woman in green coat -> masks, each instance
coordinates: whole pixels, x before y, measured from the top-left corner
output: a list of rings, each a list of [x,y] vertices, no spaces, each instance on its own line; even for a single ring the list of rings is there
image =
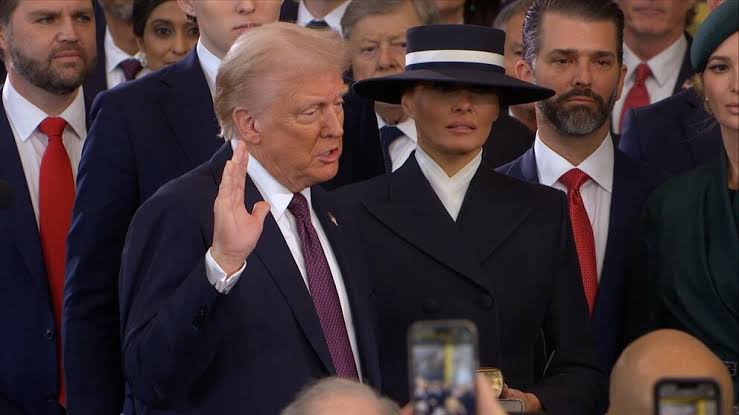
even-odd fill
[[[724,361],[732,375],[735,403],[739,389],[737,378],[737,363],[739,359],[739,201],[736,194],[739,183],[739,31],[739,0],[727,0],[709,16],[696,35],[691,48],[691,59],[696,73],[695,86],[705,99],[705,106],[719,124],[725,151],[715,161],[671,179],[655,191],[647,201],[643,234],[643,288],[648,296],[648,310],[642,317],[653,328],[667,327],[685,331],[697,337]]]

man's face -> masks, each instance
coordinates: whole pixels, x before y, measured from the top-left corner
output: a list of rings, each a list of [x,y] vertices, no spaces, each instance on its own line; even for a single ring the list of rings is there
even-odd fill
[[[307,74],[289,80],[291,87],[280,87],[277,82],[265,82],[272,85],[264,86],[274,92],[275,99],[262,111],[254,115],[254,129],[259,138],[259,143],[253,147],[255,156],[276,179],[292,191],[298,191],[310,186],[327,181],[334,177],[338,170],[338,163],[342,150],[343,126],[343,95],[348,91],[338,71],[315,74]],[[268,96],[270,91],[264,90]]]
[[[116,18],[123,21],[129,22],[132,20],[133,8],[133,0],[98,0],[102,7],[106,11],[112,15]]]
[[[21,0],[10,17],[9,24],[0,30],[0,46],[4,51],[9,68],[12,73],[39,88],[55,94],[69,94],[82,84],[87,74],[95,68],[96,58],[95,24],[92,3],[88,0]]]
[[[613,105],[620,95],[626,68],[617,61],[618,42],[615,25],[609,21],[588,21],[563,15],[558,13],[546,13],[543,18],[539,52],[533,63],[533,69],[521,61],[516,67],[520,78],[554,90],[557,94],[548,99],[536,103],[538,118],[542,118],[563,134],[575,136],[587,135],[602,127],[608,121]]]
[[[402,6],[388,14],[367,16],[359,20],[353,28],[349,40],[353,76],[357,81],[369,78],[385,76],[403,72],[405,64],[406,42],[406,30],[412,27],[421,25],[421,21],[412,2],[405,2]]]
[[[418,84],[402,96],[402,105],[405,113],[414,118],[418,134],[418,144],[436,160],[454,156],[475,155],[488,138],[493,122],[497,119],[499,111],[498,97],[492,89],[471,87],[442,83]]]
[[[196,17],[200,32],[200,39],[210,52],[222,59],[239,36],[251,28],[278,21],[282,0],[177,0],[180,6],[186,14]]]
[[[459,9],[464,6],[465,0],[436,0],[436,4],[438,9],[441,14],[448,13]]]
[[[684,31],[686,17],[689,10],[693,7],[695,0],[616,0],[624,13],[625,19],[625,31],[633,33],[637,36],[656,37],[667,36]]]

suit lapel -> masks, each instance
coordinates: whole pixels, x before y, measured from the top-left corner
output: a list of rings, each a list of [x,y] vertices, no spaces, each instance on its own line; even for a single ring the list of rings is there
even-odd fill
[[[223,140],[217,136],[219,129],[217,121],[214,113],[212,97],[195,50],[181,61],[171,67],[167,73],[162,76],[164,90],[158,98],[167,120],[178,143],[183,149],[193,166],[201,164],[223,144]]]
[[[457,223],[469,244],[469,248],[476,252],[480,263],[484,262],[500,244],[504,242],[525,219],[531,211],[531,207],[525,204],[525,200],[518,196],[517,189],[507,180],[484,165],[481,165],[471,182],[460,211]]]
[[[262,233],[253,253],[264,265],[275,284],[282,293],[295,318],[326,370],[330,373],[336,373],[313,302],[281,232],[273,216],[269,213],[265,220]],[[219,187],[225,163],[233,156],[231,146],[228,141],[216,153],[211,160],[211,169],[215,182]],[[245,203],[248,209],[252,208],[255,203],[264,199],[250,178],[247,176]]]
[[[44,298],[48,298],[48,286],[37,223],[31,201],[23,168],[12,131],[7,119],[4,107],[0,100],[0,160],[0,178],[6,179],[14,192],[14,202],[10,209],[5,212],[0,212],[0,218],[6,216],[7,227],[12,233],[11,237],[16,242],[18,251],[22,256],[31,277],[44,291]]]
[[[457,272],[491,293],[493,292],[492,285],[480,267],[480,261],[468,248],[457,225],[450,217],[421,171],[413,154],[404,165],[390,176],[389,202],[364,202],[365,206],[374,217],[400,237],[435,260]]]

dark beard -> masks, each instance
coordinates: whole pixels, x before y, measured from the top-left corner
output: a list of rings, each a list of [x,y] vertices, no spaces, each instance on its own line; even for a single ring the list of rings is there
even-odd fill
[[[614,90],[607,102],[600,95],[596,94],[590,89],[585,89],[577,87],[558,97],[536,102],[537,106],[546,120],[559,131],[564,134],[574,136],[584,136],[592,133],[605,124],[609,119],[612,110],[616,100],[616,94]],[[576,96],[581,96],[591,98],[596,102],[597,107],[594,111],[584,106],[577,106],[571,109],[565,109],[563,102]]]
[[[96,58],[90,61],[86,53],[81,47],[73,45],[60,47],[50,52],[47,61],[37,60],[24,54],[13,42],[10,42],[9,48],[10,62],[15,73],[24,78],[37,87],[53,94],[60,95],[66,95],[75,91],[84,81],[88,73],[92,72],[96,65]],[[51,57],[65,50],[73,50],[79,53],[86,67],[78,72],[75,76],[69,77],[63,77],[58,71],[51,67]]]

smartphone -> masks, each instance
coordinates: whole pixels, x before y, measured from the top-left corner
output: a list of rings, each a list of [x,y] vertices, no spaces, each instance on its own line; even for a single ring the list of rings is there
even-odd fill
[[[655,415],[730,415],[721,413],[720,396],[720,390],[718,385],[714,380],[706,379],[666,378],[658,381],[654,389]]]
[[[478,367],[477,338],[477,329],[472,322],[465,320],[437,320],[433,321],[420,321],[411,325],[408,332],[410,394],[415,415],[475,415],[475,374]]]

